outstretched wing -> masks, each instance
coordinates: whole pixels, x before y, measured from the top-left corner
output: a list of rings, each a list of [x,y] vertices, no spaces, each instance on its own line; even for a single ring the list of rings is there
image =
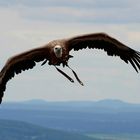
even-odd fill
[[[108,55],[111,56],[118,56],[127,63],[130,62],[131,64],[137,72],[140,70],[140,52],[134,50],[128,47],[122,43],[115,39],[111,37],[104,33],[94,33],[96,34],[91,34],[80,36],[75,37],[68,40],[67,43],[68,49],[70,50],[75,49],[73,50],[77,51],[81,49],[87,49],[85,48],[94,49],[102,49],[107,52]]]
[[[15,73],[16,74],[22,73],[21,72],[26,70],[31,69],[36,65],[36,62],[38,62],[49,59],[49,50],[47,46],[42,47],[38,48],[37,48],[21,54],[15,56],[9,59],[3,68],[0,73],[0,103],[1,103],[4,92],[6,88],[6,83],[13,77],[14,77]]]

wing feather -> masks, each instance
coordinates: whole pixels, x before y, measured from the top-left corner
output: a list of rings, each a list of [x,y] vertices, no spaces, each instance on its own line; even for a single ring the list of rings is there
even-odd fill
[[[81,36],[73,37],[75,38],[70,38],[67,42],[67,44],[69,51],[73,49],[75,51],[77,51],[81,49],[87,49],[85,48],[94,49],[101,49],[108,53],[107,54],[107,55],[112,56],[118,56],[124,61],[127,63],[130,62],[134,69],[138,72],[140,69],[140,52],[136,51],[125,45],[119,41],[112,37],[104,33],[95,33],[93,34],[89,34]]]
[[[23,71],[31,69],[36,65],[36,62],[39,62],[44,60],[45,59],[49,59],[49,52],[48,47],[44,46],[46,47],[42,47],[31,50],[15,56],[9,59],[3,68],[0,73],[0,103],[1,103],[4,92],[6,88],[6,84],[11,78],[15,76],[15,74],[18,74],[22,72]]]

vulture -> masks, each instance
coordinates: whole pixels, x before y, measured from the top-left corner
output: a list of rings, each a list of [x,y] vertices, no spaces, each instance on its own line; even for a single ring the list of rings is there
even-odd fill
[[[94,49],[99,49],[103,50],[110,56],[117,56],[125,62],[131,64],[136,71],[137,72],[139,72],[140,68],[140,52],[137,51],[127,46],[116,39],[110,36],[105,33],[93,33],[89,34],[86,34],[64,39],[54,40],[45,45],[14,56],[9,59],[8,60],[2,69],[0,73],[0,104],[2,101],[2,97],[3,99],[4,92],[6,89],[6,85],[9,80],[17,74],[21,73],[23,71],[31,69],[35,66],[37,62],[41,62],[42,61],[41,65],[45,65],[47,61],[49,65],[53,65],[56,69],[59,72],[72,82],[74,82],[74,80],[61,70],[58,67],[61,63],[63,67],[67,67],[71,69],[75,77],[80,84],[83,85],[83,84],[73,69],[69,67],[68,62],[69,59],[73,57],[73,56],[69,54],[71,50],[77,51],[81,49],[87,49],[85,48]]]

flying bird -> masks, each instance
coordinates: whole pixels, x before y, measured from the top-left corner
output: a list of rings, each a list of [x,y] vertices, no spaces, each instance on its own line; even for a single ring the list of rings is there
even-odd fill
[[[80,84],[83,85],[82,81],[79,78],[76,73],[73,69],[69,67],[68,63],[68,60],[73,57],[69,54],[71,50],[77,51],[81,49],[87,49],[85,48],[94,49],[101,49],[108,53],[107,54],[107,55],[112,56],[119,56],[124,62],[129,63],[131,64],[136,71],[137,73],[140,69],[140,52],[136,51],[133,49],[125,45],[116,39],[110,36],[105,33],[94,33],[90,34],[87,34],[70,38],[64,39],[54,40],[43,46],[22,53],[12,57],[7,61],[0,73],[0,103],[2,102],[2,98],[6,89],[6,85],[9,80],[17,74],[21,73],[23,71],[31,69],[37,64],[35,63],[42,61],[42,65],[46,64],[47,61],[49,65],[53,65],[56,69],[59,72],[72,82],[74,82],[74,80],[61,70],[57,67],[60,66],[61,63],[63,67],[68,67],[71,69],[75,77]]]

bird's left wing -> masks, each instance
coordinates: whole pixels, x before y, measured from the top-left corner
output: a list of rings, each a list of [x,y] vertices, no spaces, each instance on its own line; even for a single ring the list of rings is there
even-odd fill
[[[134,50],[128,47],[114,38],[113,38],[108,35],[104,33],[93,33],[95,34],[90,34],[74,37],[67,40],[67,46],[69,51],[73,49],[73,50],[77,51],[81,49],[87,49],[85,48],[94,49],[101,49],[105,51],[106,51],[109,56],[118,56],[127,63],[130,62],[131,64],[137,72],[140,70],[140,52]]]
[[[36,65],[36,62],[39,62],[44,60],[49,59],[50,55],[49,57],[49,50],[47,46],[45,46],[43,47],[37,48],[20,54],[13,57],[9,59],[3,68],[0,73],[0,103],[1,103],[4,92],[6,88],[6,83],[13,77],[14,77],[15,73],[16,74],[22,73],[21,72],[26,70],[31,69]]]

